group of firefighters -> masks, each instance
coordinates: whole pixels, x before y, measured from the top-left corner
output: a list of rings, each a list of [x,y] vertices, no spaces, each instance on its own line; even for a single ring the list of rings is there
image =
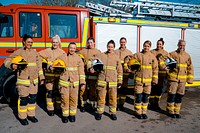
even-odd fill
[[[39,122],[35,116],[36,100],[38,89],[38,84],[44,84],[47,90],[46,97],[46,103],[49,116],[54,116],[55,112],[55,101],[61,99],[62,121],[64,123],[76,121],[75,115],[76,117],[78,103],[80,103],[79,107],[81,112],[85,112],[87,104],[89,104],[89,110],[95,112],[95,120],[101,120],[104,109],[107,101],[109,107],[110,117],[113,120],[117,120],[116,111],[119,110],[124,111],[124,104],[126,100],[126,93],[128,86],[128,82],[129,78],[134,79],[134,108],[136,112],[135,116],[139,119],[147,119],[147,109],[148,107],[155,110],[160,110],[160,100],[165,82],[167,81],[167,93],[168,93],[166,110],[170,118],[181,118],[180,113],[181,104],[185,91],[185,83],[192,84],[194,76],[194,72],[191,57],[185,50],[186,42],[183,40],[179,40],[177,50],[170,53],[164,50],[164,42],[162,38],[157,41],[157,49],[151,50],[151,41],[148,40],[144,42],[142,51],[134,54],[126,48],[127,40],[124,36],[119,40],[120,44],[120,48],[115,51],[115,42],[111,39],[107,44],[107,52],[102,52],[95,48],[95,41],[93,37],[88,38],[86,48],[77,52],[75,43],[71,42],[68,47],[68,53],[62,50],[60,37],[57,35],[52,38],[52,47],[41,51],[39,53],[32,49],[33,39],[31,36],[25,34],[22,41],[23,47],[17,50],[8,57],[4,63],[6,67],[17,72],[17,81],[16,83],[19,96],[18,103],[18,113],[19,119],[22,125],[29,125],[28,119],[29,120],[34,123]],[[61,95],[57,97],[56,92]]]

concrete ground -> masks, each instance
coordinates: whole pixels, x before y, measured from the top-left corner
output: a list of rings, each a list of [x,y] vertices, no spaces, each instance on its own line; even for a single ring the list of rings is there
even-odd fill
[[[163,95],[161,103],[162,110],[161,112],[157,112],[149,110],[147,114],[149,118],[146,120],[140,120],[134,117],[133,100],[133,96],[129,95],[125,106],[126,110],[122,112],[120,111],[117,112],[118,121],[113,121],[109,118],[108,113],[108,107],[106,107],[105,112],[103,116],[101,121],[96,121],[93,114],[88,112],[82,113],[78,110],[75,123],[70,123],[64,124],[61,120],[60,115],[56,115],[52,117],[48,116],[45,110],[45,103],[38,103],[36,115],[39,121],[38,123],[31,123],[30,121],[28,126],[22,126],[16,117],[16,107],[11,107],[7,104],[5,104],[2,99],[0,106],[0,133],[56,133],[54,132],[60,133],[64,132],[69,133],[126,133],[133,133],[135,132],[144,133],[199,133],[200,131],[200,97],[199,99],[200,93],[200,87],[193,87],[187,89],[186,94],[183,99],[183,102],[181,111],[182,119],[173,119],[166,116],[165,108],[166,104],[166,94]]]

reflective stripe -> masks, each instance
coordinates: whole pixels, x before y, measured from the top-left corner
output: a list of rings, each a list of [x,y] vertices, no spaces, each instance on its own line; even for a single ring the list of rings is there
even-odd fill
[[[36,66],[36,63],[28,63],[27,67],[28,66]]]
[[[44,74],[43,73],[43,70],[41,70],[37,73],[40,75]]]
[[[161,62],[158,64],[163,65],[165,64],[165,62]]]
[[[38,84],[39,80],[38,82],[38,78],[36,79],[34,79],[33,82],[34,84]]]
[[[18,112],[24,113],[27,112],[27,109],[21,109],[20,106],[20,99],[18,99]]]
[[[161,96],[155,96],[155,98],[159,98],[160,100]]]
[[[53,105],[55,103],[51,102],[47,102],[47,105]]]
[[[111,70],[116,70],[116,67],[114,66],[104,66],[104,69]]]
[[[157,75],[153,75],[152,77],[158,79],[158,76]]]
[[[97,107],[97,111],[103,112],[104,110],[104,108],[101,108]]]
[[[124,63],[124,66],[127,67],[128,66],[127,63]]]
[[[61,101],[56,101],[56,103],[61,103]]]
[[[79,86],[79,81],[74,81],[76,82],[73,82],[74,87],[77,86]]]
[[[75,115],[76,113],[76,109],[72,110],[70,110],[70,115]]]
[[[117,82],[109,82],[109,87],[116,87],[117,86]]]
[[[110,112],[115,113],[116,112],[116,108],[110,108]]]
[[[180,107],[174,107],[174,110],[179,111],[180,109]]]
[[[63,81],[64,80],[59,80],[59,85],[66,87],[70,86],[69,85],[69,82]]]
[[[90,75],[86,78],[91,79],[97,79],[97,76],[92,76]]]
[[[16,84],[26,85],[30,85],[30,80],[26,80],[18,79],[17,80]]]
[[[136,106],[133,106],[137,109],[141,109],[142,106],[140,105]]]
[[[142,78],[144,79],[137,77],[135,79],[136,81],[140,81],[141,83],[141,81],[146,82],[151,82],[152,80],[152,78]]]
[[[186,79],[188,77],[186,75],[182,76],[184,75],[178,75],[178,79]],[[171,73],[169,73],[169,75],[175,78],[177,78],[177,74]]]
[[[187,67],[187,64],[178,64],[179,67]]]
[[[36,106],[32,107],[28,107],[27,110],[32,111],[36,109]]]
[[[80,80],[85,80],[86,76],[84,75],[80,75]]]
[[[61,113],[63,113],[63,115],[69,115],[69,110],[65,110]]]
[[[121,60],[121,64],[125,63],[123,62],[125,61]]]
[[[78,69],[78,67],[67,67],[66,70],[71,71],[77,71]]]
[[[58,77],[61,75],[59,74],[47,73],[45,73],[45,77],[46,76]]]
[[[119,75],[118,78],[118,80],[122,80],[123,76]]]
[[[187,78],[194,78],[194,76],[192,75],[187,75]]]
[[[127,98],[125,97],[120,97],[120,99],[125,100]]]
[[[143,104],[142,108],[145,109],[147,109],[147,104],[145,107]]]
[[[130,74],[128,73],[124,73],[122,74],[128,76]]]
[[[104,81],[102,81],[98,80],[97,84],[98,86],[102,86],[102,87],[106,86],[106,82]]]
[[[149,98],[155,98],[157,96],[149,96]]]
[[[141,68],[148,69],[152,69],[152,66],[148,65],[141,65]]]
[[[89,65],[93,63],[90,61],[87,62],[88,66]]]
[[[158,73],[166,74],[166,71],[159,71]]]
[[[174,107],[167,106],[167,109],[172,110],[174,110]]]

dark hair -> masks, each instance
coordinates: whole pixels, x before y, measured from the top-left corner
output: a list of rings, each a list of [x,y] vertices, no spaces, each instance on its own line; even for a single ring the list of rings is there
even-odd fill
[[[150,48],[152,44],[150,40],[146,40],[143,44],[143,47],[146,43],[150,45]]]
[[[33,39],[32,36],[25,34],[24,33],[22,40],[23,45],[24,47],[24,42],[29,38]]]
[[[114,40],[110,40],[107,44],[107,48],[110,43],[114,45],[115,48],[115,44]]]
[[[92,37],[90,37],[87,39],[87,43],[89,40],[93,40],[91,41],[95,42],[95,39]]]
[[[69,49],[70,45],[76,45],[76,43],[74,42],[70,42],[68,46]]]
[[[160,40],[164,46],[164,44],[165,43],[163,39],[164,38],[160,38],[157,42],[157,44]]]
[[[182,39],[179,40],[177,45],[179,45],[183,42],[186,43],[186,41]]]
[[[120,41],[124,39],[126,41],[128,40],[124,37],[122,37],[121,36]]]

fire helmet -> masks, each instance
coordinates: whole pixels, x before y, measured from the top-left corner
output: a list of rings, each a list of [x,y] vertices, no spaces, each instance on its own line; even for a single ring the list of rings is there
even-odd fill
[[[132,58],[132,60],[131,58],[127,64],[128,68],[132,70],[133,71],[138,71],[140,67],[140,63],[135,59]]]
[[[174,70],[172,69],[177,68],[177,62],[172,58],[167,58],[165,61],[167,67],[171,70]]]
[[[103,70],[104,69],[104,65],[102,61],[98,59],[96,59],[92,61],[92,68],[97,72],[99,72]]]
[[[18,68],[17,69],[21,70],[25,69],[28,64],[25,59],[21,56],[17,56],[13,58],[11,62],[14,64],[18,65]]]
[[[57,59],[53,62],[52,67],[55,68],[55,71],[64,71],[66,69],[66,65],[64,61],[60,59]]]

